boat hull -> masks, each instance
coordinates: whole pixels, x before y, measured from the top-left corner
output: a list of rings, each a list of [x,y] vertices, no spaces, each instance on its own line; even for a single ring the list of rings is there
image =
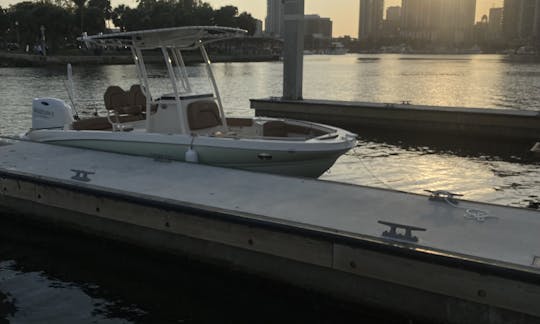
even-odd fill
[[[291,176],[318,177],[330,168],[338,158],[357,143],[354,139],[346,138],[325,143],[298,141],[262,140],[252,139],[223,138],[204,136],[153,134],[120,133],[87,131],[36,130],[28,134],[29,139],[34,141],[66,146],[148,157],[164,160],[185,161],[186,153],[190,147],[197,153],[198,163],[221,167],[233,168],[251,171],[278,174]]]

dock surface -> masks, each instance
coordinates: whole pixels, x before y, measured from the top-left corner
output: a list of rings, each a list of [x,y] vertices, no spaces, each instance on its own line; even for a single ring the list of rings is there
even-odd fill
[[[540,309],[533,307],[540,299],[540,211],[442,198],[431,199],[427,196],[388,190],[309,179],[286,177],[163,160],[70,148],[30,142],[19,142],[0,146],[0,204],[15,208],[26,201],[34,204],[25,212],[40,214],[39,208],[46,206],[83,213],[82,223],[89,219],[106,219],[114,222],[117,229],[121,229],[123,224],[160,233],[180,235],[232,247],[237,249],[324,268],[395,283],[404,286],[462,299],[540,317]],[[407,263],[416,262],[431,269],[423,275],[419,269],[387,268],[364,264],[379,254]],[[449,282],[433,286],[427,278],[418,282],[419,278],[432,276],[436,272],[433,283],[447,276]],[[476,283],[494,279],[505,282],[503,289],[491,282],[485,287]],[[449,278],[463,281],[469,288],[456,287]],[[242,228],[243,237],[231,236],[236,225]],[[473,285],[464,273],[474,273]],[[446,270],[463,274],[444,275]],[[153,214],[144,208],[162,210]],[[107,207],[104,201],[110,201],[115,207]],[[259,238],[256,233],[259,229],[265,233]],[[174,216],[174,211],[190,217]],[[121,205],[130,213],[121,213]],[[212,227],[212,222],[220,222],[220,226]],[[79,194],[92,199],[81,200]],[[409,277],[403,277],[407,271],[412,271]],[[243,263],[233,258],[232,263]],[[472,290],[461,293],[459,289]],[[510,301],[507,294],[514,294]]]

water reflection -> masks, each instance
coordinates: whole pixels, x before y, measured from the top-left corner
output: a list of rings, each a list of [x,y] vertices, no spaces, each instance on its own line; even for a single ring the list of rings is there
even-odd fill
[[[477,153],[469,156],[466,151],[456,154],[451,151],[438,150],[431,147],[414,147],[389,144],[361,140],[357,147],[339,159],[335,166],[320,178],[329,180],[366,185],[422,194],[427,190],[446,190],[463,194],[465,199],[522,207],[528,207],[535,202],[540,202],[537,191],[540,186],[540,162],[515,155],[502,157]]]
[[[251,323],[278,323],[291,322],[328,323],[357,321],[360,317],[364,323],[380,324],[389,322],[385,315],[360,306],[342,303],[323,296],[244,274],[211,267],[192,260],[173,257],[144,249],[85,236],[78,233],[64,232],[56,228],[40,228],[34,223],[24,222],[2,215],[0,222],[0,297],[5,296],[7,300],[0,299],[0,323],[5,319],[15,323]],[[393,323],[409,323],[405,318],[392,317]]]

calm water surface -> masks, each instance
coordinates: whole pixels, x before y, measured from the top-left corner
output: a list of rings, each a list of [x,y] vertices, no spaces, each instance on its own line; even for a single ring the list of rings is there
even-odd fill
[[[167,289],[167,280],[160,278],[156,289],[162,289],[164,295],[152,290],[153,281],[145,277],[151,267],[147,264],[128,280],[121,275],[141,260],[132,254],[127,265],[119,265],[115,257],[105,255],[106,263],[99,258],[81,261],[76,252],[71,250],[52,253],[46,248],[33,249],[35,245],[22,239],[28,235],[18,224],[9,223],[6,228],[15,227],[20,235],[4,235],[4,248],[0,250],[0,315],[19,322],[39,322],[40,318],[49,317],[55,322],[72,322],[75,316],[82,316],[82,322],[129,322],[170,320],[181,321],[246,321],[259,314],[277,323],[283,318],[264,316],[274,309],[321,322],[330,321],[326,316],[342,311],[337,304],[323,305],[331,311],[316,313],[320,305],[309,297],[302,297],[300,312],[292,312],[290,299],[280,300],[279,293],[274,290],[265,295],[267,288],[264,283],[235,277],[224,277],[212,272],[201,274],[189,267],[173,279],[175,290]],[[540,64],[509,62],[496,55],[446,56],[436,55],[347,55],[343,56],[306,56],[304,70],[304,98],[312,98],[359,101],[390,102],[410,101],[415,104],[500,108],[540,111]],[[321,179],[381,187],[420,193],[427,189],[446,189],[464,194],[466,199],[523,207],[540,199],[540,163],[511,144],[487,143],[463,149],[460,142],[445,146],[433,145],[428,141],[411,142],[400,139],[400,135],[381,137],[360,133],[360,145],[339,160]],[[63,68],[0,68],[0,135],[12,135],[24,132],[30,127],[31,98],[51,96],[68,100],[64,86],[65,72]],[[249,108],[249,99],[281,95],[282,65],[279,61],[266,63],[234,63],[214,64],[215,72],[228,114],[233,116],[254,115]],[[131,84],[138,83],[132,66],[75,67],[74,75],[80,113],[87,114],[103,107],[103,94],[107,86],[115,84],[128,89]],[[167,89],[164,69],[154,68],[150,73],[152,84]],[[202,87],[205,79],[202,66],[191,66],[188,73],[197,78],[196,85]],[[59,310],[51,310],[47,300],[60,300],[64,307]],[[252,310],[246,313],[228,300],[240,297],[241,304]],[[200,283],[215,277],[200,292],[188,278]],[[90,247],[84,242],[82,255],[92,256]],[[178,318],[168,307],[174,308],[180,305]],[[176,268],[170,266],[167,274],[174,277]],[[220,288],[213,294],[207,294],[216,284]],[[111,248],[111,254],[116,255],[118,248]],[[223,279],[231,281],[230,285],[222,284]],[[170,263],[159,261],[160,267]],[[51,251],[59,249],[52,243]],[[7,296],[2,304],[2,292]],[[287,292],[295,296],[301,292]],[[174,302],[163,300],[171,297]]]

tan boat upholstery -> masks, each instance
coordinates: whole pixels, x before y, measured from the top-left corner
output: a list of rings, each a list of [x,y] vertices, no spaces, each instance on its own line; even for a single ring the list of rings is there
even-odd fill
[[[140,120],[144,119],[141,106],[134,105],[135,100],[141,100],[140,95],[134,94],[132,96],[131,91],[125,91],[121,88],[117,86],[109,86],[104,94],[104,101],[108,116],[107,117],[110,123],[115,125],[130,121]],[[129,116],[128,120],[124,119],[125,116]],[[134,92],[138,91],[134,88]],[[112,127],[116,129],[116,126]],[[142,95],[142,90],[140,89]]]
[[[75,130],[111,130],[112,126],[109,121],[107,117],[97,117],[93,118],[90,118],[78,120],[73,122],[72,127]]]
[[[75,130],[111,130],[113,123],[118,124],[137,121],[144,119],[143,112],[145,109],[146,103],[146,99],[140,85],[133,85],[127,92],[118,86],[111,86],[106,89],[104,96],[105,108],[107,109],[108,117],[95,117],[74,121],[71,127]]]
[[[130,87],[128,98],[129,98],[129,102],[130,106],[134,107],[140,111],[141,112],[145,111],[146,103],[146,97],[143,92],[141,87],[139,84],[135,84]]]
[[[143,113],[146,113],[146,97],[142,89],[141,85],[137,84],[131,86],[129,91],[128,92],[129,103],[131,107],[134,107],[134,109],[138,110]],[[157,111],[158,104],[152,104],[151,107],[151,112],[153,113]]]
[[[263,124],[263,136],[272,137],[287,137],[288,133],[287,129],[287,125],[285,122],[276,120],[277,121],[269,121]]]
[[[192,103],[188,105],[188,120],[189,126],[191,130],[196,130],[214,127],[217,126],[222,125],[222,121],[220,117],[219,110],[217,105],[214,101],[206,100],[200,100]]]
[[[310,135],[314,137],[321,136],[327,134],[327,133],[321,130],[308,127],[301,126],[288,124],[287,126],[287,130],[289,133],[293,133],[305,135]]]
[[[104,95],[104,99],[106,110],[113,111],[119,115],[124,114],[139,114],[141,111],[141,109],[136,107],[131,106],[130,99],[130,93],[125,91],[121,88],[117,86],[109,86]]]
[[[227,118],[227,122],[228,126],[237,127],[249,127],[253,126],[253,120],[250,118],[237,118],[231,117],[233,118]]]
[[[112,130],[112,126],[107,117],[94,117],[78,120],[73,122],[72,127],[75,130]],[[140,116],[128,115],[121,116],[117,116],[120,123],[132,122],[140,120]]]

